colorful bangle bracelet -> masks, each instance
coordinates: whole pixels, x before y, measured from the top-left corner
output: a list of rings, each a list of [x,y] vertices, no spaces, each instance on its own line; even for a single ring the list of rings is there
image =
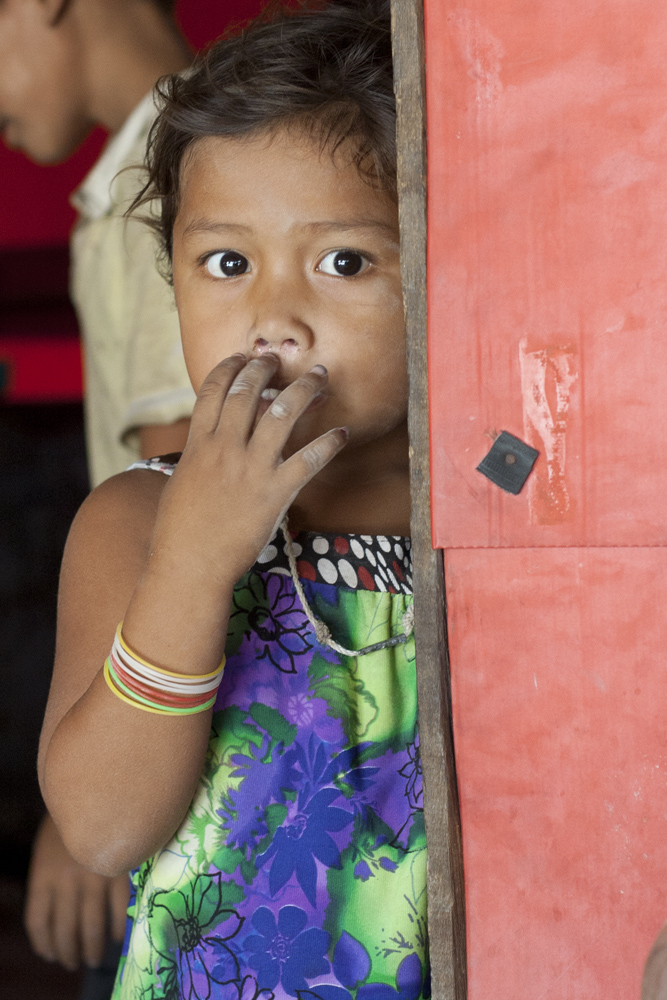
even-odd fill
[[[133,707],[156,714],[171,716],[197,714],[214,706],[215,698],[210,699],[202,705],[192,708],[184,708],[165,706],[147,700],[125,687],[115,674],[108,658],[104,667],[104,678],[111,691],[120,699]]]
[[[173,678],[180,682],[187,681],[198,682],[217,678],[224,668],[225,662],[224,656],[219,667],[210,673],[198,675],[189,675],[173,672],[156,666],[146,661],[131,650],[127,645],[122,635],[122,628],[123,622],[121,622],[116,631],[116,638],[123,650],[131,660],[136,662],[137,665],[148,669],[162,675]]]
[[[122,684],[123,690],[134,696],[143,697],[148,703],[159,707],[170,708],[195,708],[204,704],[210,700],[210,695],[199,696],[187,699],[177,695],[172,695],[161,692],[133,680],[129,680],[111,656],[109,668],[113,678]]]
[[[121,622],[117,629],[109,656],[104,666],[104,675],[107,685],[118,698],[133,706],[155,714],[170,715],[190,715],[205,711],[214,706],[225,663],[225,658],[216,670],[206,674],[181,674],[155,666],[133,652],[124,639]]]

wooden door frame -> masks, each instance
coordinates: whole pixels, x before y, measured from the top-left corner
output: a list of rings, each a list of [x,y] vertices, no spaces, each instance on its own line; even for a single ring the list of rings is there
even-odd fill
[[[433,549],[431,532],[426,279],[427,243],[427,165],[424,19],[423,0],[391,0],[397,124],[398,184],[402,274],[410,387],[409,420],[412,513],[411,522],[420,741],[424,788],[424,806],[428,856],[428,914],[433,1000],[464,1000],[467,994],[464,884],[460,819],[453,744],[443,551]]]

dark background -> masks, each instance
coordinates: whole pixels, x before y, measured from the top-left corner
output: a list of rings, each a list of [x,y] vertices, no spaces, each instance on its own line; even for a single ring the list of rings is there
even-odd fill
[[[22,925],[24,887],[32,840],[43,811],[35,771],[37,744],[49,683],[53,657],[58,569],[69,525],[88,488],[83,436],[76,321],[67,297],[67,238],[75,217],[67,199],[98,156],[106,136],[98,129],[67,164],[46,168],[29,163],[23,156],[0,147],[0,525],[0,1000],[54,1000],[77,995],[79,978],[32,956]],[[199,49],[220,34],[229,23],[255,15],[263,5],[262,0],[181,0],[177,8],[178,19],[194,47]]]

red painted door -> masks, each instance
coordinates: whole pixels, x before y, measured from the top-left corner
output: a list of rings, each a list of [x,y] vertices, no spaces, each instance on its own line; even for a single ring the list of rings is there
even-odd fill
[[[429,357],[434,545],[445,548],[457,769],[459,775],[466,879],[470,1000],[623,1000],[639,996],[642,967],[653,938],[667,917],[667,628],[667,462],[664,457],[667,413],[667,9],[653,0],[466,0],[426,0],[429,179]],[[476,470],[500,431],[509,431],[539,451],[539,458],[520,495],[505,493]]]

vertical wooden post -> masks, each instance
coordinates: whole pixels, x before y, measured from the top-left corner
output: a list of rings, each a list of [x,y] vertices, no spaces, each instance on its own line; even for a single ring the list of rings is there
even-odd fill
[[[421,755],[424,781],[424,802],[428,852],[428,917],[434,1000],[464,1000],[467,994],[464,890],[461,836],[452,733],[443,554],[431,544],[426,278],[426,142],[424,33],[423,0],[392,0],[395,87],[398,113],[398,182],[402,271],[410,387],[409,420],[411,466],[413,573]]]

